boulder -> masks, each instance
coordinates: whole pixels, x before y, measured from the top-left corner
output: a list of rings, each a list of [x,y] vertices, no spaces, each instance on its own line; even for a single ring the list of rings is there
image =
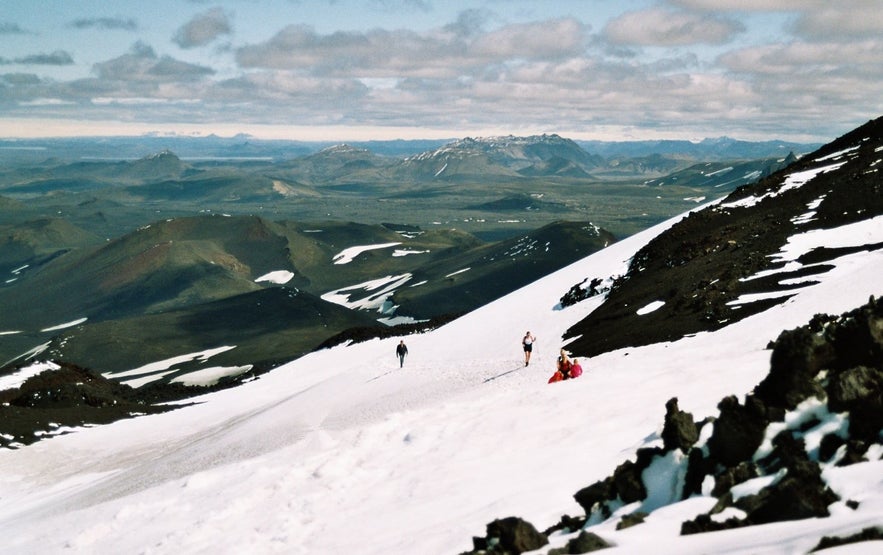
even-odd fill
[[[495,520],[487,525],[486,545],[490,552],[516,555],[528,551],[536,550],[548,544],[548,538],[541,533],[530,523],[518,517],[507,517],[507,518]]]
[[[719,418],[715,421],[714,430],[708,442],[711,457],[716,461],[728,467],[736,466],[741,462],[751,458],[754,453],[763,441],[765,430],[769,423],[765,407],[759,399],[749,396],[744,406],[740,404],[735,396],[728,396],[721,401],[718,406],[720,413]]]
[[[686,454],[699,438],[699,430],[691,414],[680,410],[678,406],[678,402],[677,398],[672,398],[666,404],[666,412],[662,434],[665,450],[679,449]]]

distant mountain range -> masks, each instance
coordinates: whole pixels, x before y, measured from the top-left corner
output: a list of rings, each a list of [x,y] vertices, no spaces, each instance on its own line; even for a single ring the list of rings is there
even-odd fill
[[[26,139],[0,139],[0,161],[93,160],[136,160],[151,152],[172,151],[187,161],[201,160],[244,159],[281,161],[306,156],[340,143],[290,140],[261,140],[244,134],[228,138],[215,136],[199,137],[168,136],[104,137]],[[588,140],[570,140],[553,134],[525,137],[508,136],[433,140],[356,141],[349,143],[354,147],[367,150],[386,157],[412,157],[461,143],[507,144],[513,147],[520,143],[522,148],[537,149],[530,144],[572,143],[589,156],[611,159],[651,156],[655,154],[683,159],[711,160],[763,158],[787,155],[789,151],[805,153],[820,147],[821,143],[799,143],[775,140],[754,142],[738,140],[726,137],[708,138],[698,142],[679,140],[606,141]]]
[[[264,369],[299,356],[348,329],[448,319],[481,306],[653,223],[794,163],[805,145],[743,143],[736,141],[636,143],[599,155],[558,134],[460,139],[443,143],[415,142],[322,145],[234,138],[137,138],[0,141],[0,193],[0,272],[8,277],[0,286],[0,363],[15,363],[36,349],[78,364],[113,372],[225,344],[238,345],[216,359],[228,365],[249,364]],[[746,152],[773,157],[722,159]],[[614,159],[613,153],[629,151],[635,157]],[[697,162],[695,146],[710,157]],[[130,154],[148,147],[156,149],[129,159]],[[405,156],[409,146],[422,150]]]

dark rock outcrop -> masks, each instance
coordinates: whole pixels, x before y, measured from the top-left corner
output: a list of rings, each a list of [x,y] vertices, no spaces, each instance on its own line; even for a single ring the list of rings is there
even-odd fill
[[[193,395],[193,389],[179,384],[158,384],[140,391],[106,378],[98,372],[60,361],[57,369],[47,370],[29,378],[17,388],[0,391],[0,447],[13,448],[33,443],[44,438],[66,433],[77,427],[107,423],[139,415],[170,411],[185,405],[161,405],[162,402],[186,398]]]
[[[808,328],[800,328],[782,332],[776,342],[776,347],[772,353],[770,372],[767,376],[755,389],[755,395],[768,406],[780,407],[791,410],[810,396],[823,397],[824,393],[820,384],[813,379],[823,367],[827,366],[833,354],[829,344]]]
[[[548,544],[548,538],[537,530],[532,524],[517,517],[507,517],[507,518],[495,520],[488,524],[486,528],[487,532],[484,538],[473,538],[474,551],[467,553],[489,553],[503,555],[517,555],[524,552],[536,550]]]
[[[611,545],[599,536],[591,532],[581,531],[577,537],[569,541],[565,547],[549,550],[548,555],[571,555],[588,553],[611,547]]]
[[[720,414],[715,423],[713,432],[708,442],[711,457],[715,460],[728,467],[732,467],[751,457],[761,444],[765,430],[769,423],[766,408],[756,397],[748,396],[745,405],[741,405],[735,396],[729,396],[722,400],[718,406]]]
[[[883,540],[883,526],[867,527],[855,535],[843,537],[837,537],[823,536],[816,547],[811,550],[810,553],[835,547],[857,543]]]
[[[672,398],[666,404],[666,412],[663,430],[661,435],[664,443],[664,448],[667,450],[679,449],[686,453],[697,442],[699,435],[699,430],[693,419],[692,414],[679,410],[677,398]]]

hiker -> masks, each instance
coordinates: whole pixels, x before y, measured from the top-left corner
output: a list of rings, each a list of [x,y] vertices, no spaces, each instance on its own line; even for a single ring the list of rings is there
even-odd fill
[[[570,378],[576,378],[582,375],[583,371],[582,367],[579,363],[578,359],[574,358],[570,369]]]
[[[524,365],[528,367],[532,351],[532,346],[536,339],[529,331],[527,331],[522,341],[523,349],[525,358]]]
[[[548,383],[552,383],[565,380],[571,378],[571,363],[565,350],[561,349],[557,362],[557,367],[556,372],[552,375],[548,381]]]
[[[401,340],[396,349],[396,355],[398,356],[400,363],[400,367],[402,369],[405,357],[408,353],[408,349],[403,340]]]
[[[572,364],[565,349],[561,348],[559,356],[557,362],[558,369],[562,374],[565,380],[571,378],[571,372]]]

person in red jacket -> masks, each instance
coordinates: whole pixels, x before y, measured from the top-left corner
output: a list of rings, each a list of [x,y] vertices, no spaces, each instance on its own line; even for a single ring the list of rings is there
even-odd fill
[[[568,379],[571,377],[571,363],[566,351],[562,347],[557,362],[557,370],[550,379],[548,383],[551,383]]]
[[[582,375],[583,371],[582,367],[579,363],[578,359],[573,359],[572,364],[570,370],[570,378],[576,378]]]

